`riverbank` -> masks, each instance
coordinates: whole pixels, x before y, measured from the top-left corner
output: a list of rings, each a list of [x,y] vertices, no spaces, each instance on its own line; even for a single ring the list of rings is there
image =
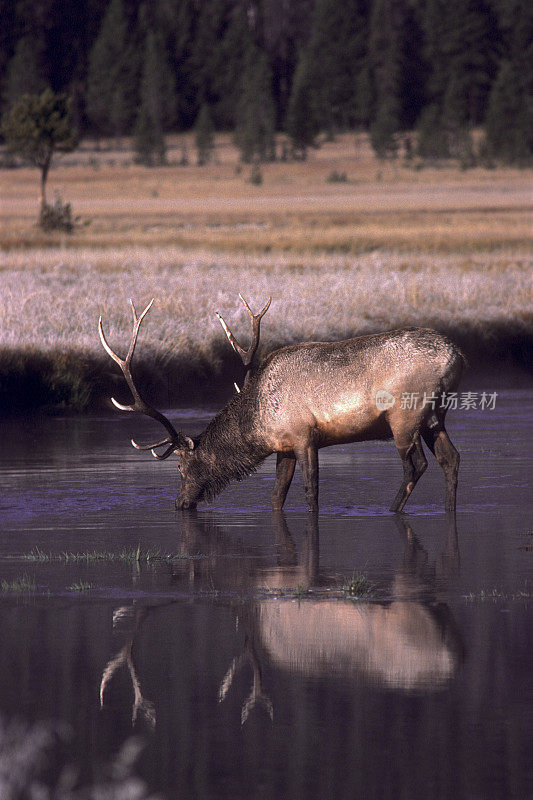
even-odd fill
[[[2,322],[0,334],[0,413],[4,415],[58,406],[75,412],[105,408],[110,393],[127,402],[128,395],[121,374],[102,349],[97,332],[98,319],[101,314],[111,346],[121,354],[127,351],[131,329],[130,296],[140,310],[154,297],[154,305],[142,328],[133,366],[139,384],[155,402],[167,407],[225,399],[233,390],[233,380],[241,380],[242,368],[216,320],[215,311],[220,311],[240,341],[250,337],[249,320],[237,297],[240,291],[256,310],[272,295],[272,305],[262,324],[262,355],[282,345],[309,340],[335,340],[411,325],[436,328],[457,342],[467,354],[472,370],[487,373],[530,366],[533,352],[533,315],[531,306],[533,258],[501,252],[481,255],[437,255],[376,252],[355,257],[346,255],[318,256],[295,259],[282,254],[239,256],[204,251],[189,252],[170,247],[110,251],[101,249],[19,251],[0,255],[0,290]]]

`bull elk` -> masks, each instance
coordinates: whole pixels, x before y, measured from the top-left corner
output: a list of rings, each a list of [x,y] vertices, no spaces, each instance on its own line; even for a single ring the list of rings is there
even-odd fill
[[[273,509],[282,509],[298,461],[302,470],[305,495],[310,510],[318,510],[318,450],[326,446],[361,441],[394,439],[403,467],[403,479],[390,511],[401,511],[427,465],[421,442],[423,438],[445,473],[445,510],[455,512],[459,456],[445,429],[446,404],[441,401],[445,394],[457,390],[465,359],[456,345],[435,330],[413,327],[334,342],[309,342],[283,347],[269,354],[254,371],[251,364],[259,342],[261,320],[271,301],[255,316],[243,299],[253,325],[252,345],[246,350],[241,347],[222,318],[217,314],[232,346],[240,355],[246,370],[245,384],[199,435],[192,438],[175,429],[169,419],[142,398],[132,379],[131,365],[140,325],[153,304],[153,299],[138,317],[133,304],[133,331],[126,359],[119,358],[106,341],[100,316],[99,333],[103,348],[120,367],[133,396],[133,405],[123,405],[112,399],[119,410],[142,412],[160,422],[169,435],[153,444],[131,444],[139,450],[151,450],[155,458],[164,459],[176,451],[182,480],[176,502],[177,509],[194,509],[198,502],[213,499],[225,486],[252,473],[267,456],[277,453],[276,476],[272,494]],[[425,397],[422,404],[401,401],[406,397]]]

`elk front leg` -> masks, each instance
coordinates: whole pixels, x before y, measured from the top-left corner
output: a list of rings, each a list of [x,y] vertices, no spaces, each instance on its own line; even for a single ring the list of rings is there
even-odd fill
[[[274,510],[279,510],[283,507],[294,473],[296,461],[295,455],[281,452],[277,454],[276,476],[272,494],[272,506]]]
[[[302,470],[303,476],[303,483],[306,500],[310,511],[318,511],[318,482],[319,478],[318,459],[318,449],[312,444],[308,444],[298,452],[296,452],[296,456]]]

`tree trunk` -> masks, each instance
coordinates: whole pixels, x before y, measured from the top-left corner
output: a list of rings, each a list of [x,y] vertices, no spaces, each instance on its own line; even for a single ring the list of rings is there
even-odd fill
[[[46,202],[46,184],[51,161],[51,156],[46,159],[46,160],[41,166],[41,172],[40,195],[40,217],[41,221],[42,221],[47,203]]]

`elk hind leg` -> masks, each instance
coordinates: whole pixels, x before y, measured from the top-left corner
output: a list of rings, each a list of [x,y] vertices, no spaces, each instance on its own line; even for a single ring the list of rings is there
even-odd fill
[[[394,512],[401,511],[419,479],[427,467],[427,461],[425,457],[419,435],[417,433],[414,438],[408,446],[404,447],[397,443],[397,448],[402,460],[403,472],[403,480],[399,490],[391,506],[390,510]]]
[[[277,455],[276,476],[272,493],[272,506],[274,510],[279,510],[283,507],[294,473],[296,462],[296,457],[292,454],[279,452]]]
[[[456,450],[443,426],[431,428],[427,427],[422,432],[424,440],[436,458],[444,473],[446,486],[445,503],[445,510],[448,512],[455,512],[456,508],[456,496],[460,458],[458,451]]]
[[[318,449],[312,444],[308,444],[296,452],[296,457],[302,470],[304,491],[309,509],[309,511],[318,511],[318,482],[319,478],[318,459]]]

